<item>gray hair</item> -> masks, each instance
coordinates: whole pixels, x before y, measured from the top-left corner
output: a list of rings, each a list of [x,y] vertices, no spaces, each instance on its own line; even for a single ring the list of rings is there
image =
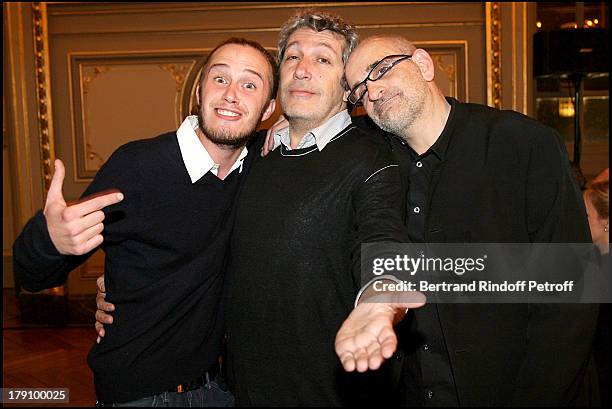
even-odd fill
[[[359,41],[358,35],[354,27],[338,16],[323,12],[318,11],[311,9],[307,9],[296,14],[283,24],[279,33],[278,46],[278,57],[279,67],[283,60],[289,38],[297,29],[306,28],[318,32],[327,30],[339,35],[344,39],[345,43],[342,49],[342,56],[343,64],[346,64],[351,53],[357,46]],[[345,89],[349,88],[343,75],[341,82]]]

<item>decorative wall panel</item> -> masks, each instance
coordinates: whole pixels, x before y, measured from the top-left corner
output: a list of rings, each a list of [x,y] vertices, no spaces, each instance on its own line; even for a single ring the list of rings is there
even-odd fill
[[[73,161],[76,166],[75,182],[89,181],[117,147],[144,135],[152,137],[163,132],[174,130],[180,125],[182,118],[180,103],[186,79],[197,62],[201,59],[201,54],[195,53],[159,53],[135,54],[70,53],[68,57],[70,61],[71,107],[74,130]]]

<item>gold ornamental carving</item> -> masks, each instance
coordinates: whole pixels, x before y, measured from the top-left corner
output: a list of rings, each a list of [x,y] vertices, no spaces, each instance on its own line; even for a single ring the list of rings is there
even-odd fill
[[[35,63],[37,87],[37,100],[38,122],[42,163],[43,179],[45,191],[49,188],[52,176],[53,161],[55,156],[54,149],[51,98],[50,83],[49,56],[48,54],[46,4],[41,2],[32,3],[33,27],[35,44]]]
[[[443,60],[445,56],[450,56],[448,55],[442,55],[432,55],[432,58],[436,66],[442,73],[446,74],[447,79],[449,82],[449,87],[453,97],[458,98],[457,82],[456,69],[455,63],[446,64]],[[456,63],[456,55],[450,53],[450,55]]]
[[[436,55],[438,56],[433,56],[433,60],[436,64],[436,65],[440,70],[446,74],[449,81],[454,82],[455,78],[455,68],[454,64],[451,64],[445,65],[443,59],[444,55]]]
[[[175,81],[177,93],[181,92],[187,76],[188,75],[193,64],[177,64],[171,63],[173,64],[164,64],[160,65],[160,68],[170,73]]]
[[[96,165],[99,169],[103,164],[107,160],[103,157],[98,153],[93,150],[93,146],[90,143],[86,142],[86,155],[87,153],[88,160],[93,161],[97,159],[97,161]]]
[[[177,125],[181,123],[184,117],[181,106],[182,95],[185,91],[185,84],[191,73],[197,61],[185,64],[171,63],[158,65],[161,69],[171,74],[175,82],[176,88],[176,94],[175,101],[176,105],[175,118]]]
[[[93,67],[93,72],[91,75],[87,74],[84,74],[82,80],[82,85],[83,93],[86,94],[89,92],[89,88],[92,82],[102,73],[108,72],[110,71],[110,67],[101,66],[99,67]]]
[[[111,68],[107,66],[94,66],[92,67],[84,67],[81,82],[84,106],[87,106],[87,97],[91,84],[103,73],[111,71]],[[83,136],[87,158],[90,161],[96,161],[94,166],[98,168],[107,160],[103,156],[93,150],[93,145],[87,140],[87,136],[90,135],[89,126],[89,122],[87,118],[87,110],[85,109],[82,114],[83,116],[85,127],[85,131]]]
[[[501,59],[501,6],[500,2],[487,2],[485,7],[486,17],[486,29],[487,75],[487,99],[488,105],[501,110],[502,104]]]

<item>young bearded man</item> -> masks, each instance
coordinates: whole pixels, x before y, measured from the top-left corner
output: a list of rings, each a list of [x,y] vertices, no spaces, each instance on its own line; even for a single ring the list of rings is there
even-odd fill
[[[161,403],[171,406],[224,406],[233,404],[233,396],[215,381],[224,329],[220,305],[226,262],[226,255],[234,213],[235,200],[254,155],[248,155],[246,144],[260,122],[274,112],[276,88],[276,65],[272,56],[259,44],[249,40],[233,38],[221,44],[211,52],[203,68],[197,93],[200,115],[187,117],[178,130],[154,138],[131,142],[119,148],[100,169],[84,196],[117,188],[122,194],[112,193],[68,207],[61,193],[65,167],[57,160],[56,169],[44,209],[28,223],[14,245],[14,263],[17,282],[27,290],[36,291],[65,283],[69,272],[88,258],[101,244],[105,251],[105,284],[108,301],[115,303],[114,324],[107,329],[107,336],[92,348],[88,360],[93,372],[99,406],[155,406]]]

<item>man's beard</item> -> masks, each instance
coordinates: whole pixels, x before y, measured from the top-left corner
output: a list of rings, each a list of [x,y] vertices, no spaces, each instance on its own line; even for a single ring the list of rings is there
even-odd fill
[[[221,145],[230,148],[238,148],[244,146],[253,134],[255,129],[255,128],[248,132],[237,133],[224,129],[217,130],[210,128],[209,129],[200,117],[199,128],[209,140],[217,145]]]
[[[309,109],[311,110],[304,109],[300,110],[287,105],[284,95],[281,95],[279,99],[283,113],[286,119],[290,122],[294,122],[311,123],[316,124],[320,121],[318,121],[320,113],[315,109]]]
[[[381,113],[375,103],[374,109],[375,115],[371,117],[379,127],[385,131],[402,137],[406,129],[411,127],[414,123],[422,114],[424,107],[424,102],[420,95],[417,98],[416,95],[411,98],[407,98],[401,93],[397,99],[389,103],[398,105],[395,111],[389,107]]]
[[[264,109],[262,109],[258,118],[251,127],[242,132],[232,131],[225,128],[215,129],[208,127],[203,118],[202,108],[200,108],[198,122],[199,129],[212,143],[230,148],[239,148],[246,145],[248,141],[255,133],[255,131],[263,116]]]

